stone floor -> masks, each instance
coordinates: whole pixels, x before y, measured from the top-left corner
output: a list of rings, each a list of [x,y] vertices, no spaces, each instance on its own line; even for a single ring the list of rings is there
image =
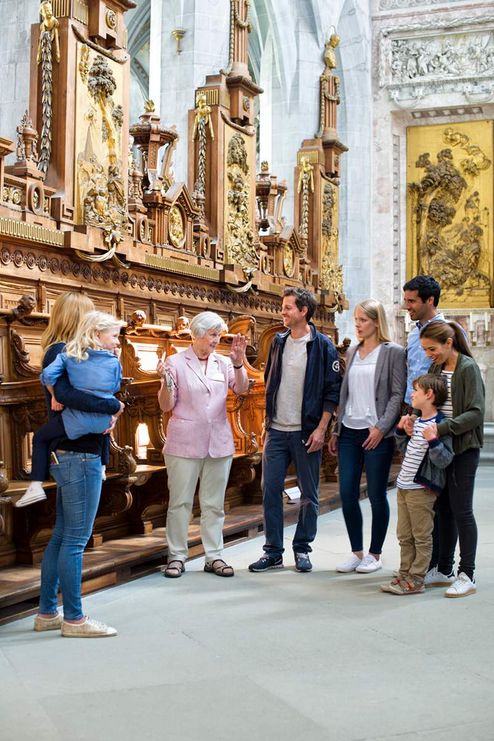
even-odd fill
[[[494,648],[493,631],[494,597],[494,502],[491,483],[494,468],[484,467],[479,472],[475,506],[480,530],[477,595],[459,600],[444,599],[442,588],[403,598],[380,593],[378,585],[388,579],[399,558],[394,532],[396,515],[394,491],[390,494],[392,521],[384,555],[385,570],[373,575],[337,575],[333,567],[349,551],[341,511],[322,515],[313,557],[314,571],[307,575],[294,572],[289,544],[293,528],[286,529],[287,551],[285,570],[254,575],[247,572],[247,564],[261,554],[262,539],[251,540],[229,548],[226,555],[237,571],[233,580],[202,573],[203,559],[190,562],[181,580],[164,580],[159,573],[85,598],[88,614],[118,627],[118,638],[102,640],[62,640],[58,633],[32,633],[32,617],[0,627],[0,740],[5,741],[53,740],[134,741],[173,739],[177,741],[252,741],[367,741],[373,740],[490,741],[494,738]],[[367,533],[370,526],[368,502],[362,503]]]

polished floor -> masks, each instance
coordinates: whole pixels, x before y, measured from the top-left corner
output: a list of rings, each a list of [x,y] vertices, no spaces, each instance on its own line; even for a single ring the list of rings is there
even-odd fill
[[[475,507],[479,526],[478,593],[465,599],[443,599],[443,589],[428,590],[424,595],[397,597],[380,593],[378,585],[389,578],[399,559],[395,536],[395,492],[390,493],[392,520],[383,558],[385,569],[373,575],[338,575],[333,568],[349,549],[340,510],[322,516],[313,555],[314,571],[310,574],[295,573],[289,544],[293,528],[286,528],[286,567],[281,571],[250,575],[246,565],[261,554],[262,540],[258,538],[229,548],[226,555],[237,571],[234,580],[203,573],[203,558],[189,563],[182,579],[166,581],[159,573],[85,598],[87,614],[118,627],[117,638],[98,640],[62,639],[58,633],[34,634],[31,617],[0,627],[0,741],[90,741],[210,741],[374,741],[492,741],[494,734],[494,498],[491,485],[494,468],[483,467],[479,472]],[[362,503],[367,534],[369,527],[369,504]]]

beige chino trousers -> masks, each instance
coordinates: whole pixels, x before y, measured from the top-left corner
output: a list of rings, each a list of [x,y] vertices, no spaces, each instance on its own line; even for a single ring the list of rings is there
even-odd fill
[[[423,581],[429,567],[432,551],[432,534],[434,522],[434,506],[436,499],[436,494],[427,488],[415,489],[397,489],[397,508],[398,512],[397,535],[401,551],[400,574],[403,578],[409,576],[418,581]]]
[[[200,531],[207,562],[222,558],[223,544],[224,508],[225,492],[232,463],[232,456],[217,458],[186,458],[165,454],[169,493],[169,504],[167,514],[166,528],[168,545],[168,561],[175,560],[186,561],[188,553],[187,537],[194,496],[198,480],[200,480],[199,494],[200,508]]]

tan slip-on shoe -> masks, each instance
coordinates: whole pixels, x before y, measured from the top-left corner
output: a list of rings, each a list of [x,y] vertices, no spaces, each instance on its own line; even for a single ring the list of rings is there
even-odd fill
[[[62,637],[85,638],[112,637],[117,635],[117,630],[114,628],[98,621],[86,617],[85,622],[78,624],[63,621],[62,626]]]
[[[35,616],[33,628],[34,631],[41,632],[53,630],[60,630],[62,626],[62,616],[58,612],[55,616],[48,618],[37,615]]]

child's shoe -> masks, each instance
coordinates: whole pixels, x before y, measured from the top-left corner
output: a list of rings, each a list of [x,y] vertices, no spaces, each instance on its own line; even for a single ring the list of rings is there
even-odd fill
[[[415,580],[410,577],[406,579],[398,579],[396,584],[391,583],[387,591],[392,594],[398,595],[419,594],[425,592],[425,587],[423,581]]]
[[[401,577],[399,576],[399,572],[397,572],[394,579],[390,582],[386,584],[382,584],[381,583],[380,588],[382,592],[392,593],[395,587],[400,584]]]
[[[24,507],[32,504],[39,501],[45,500],[47,498],[42,486],[42,482],[36,481],[30,482],[30,484],[25,493],[15,504],[16,507]]]

